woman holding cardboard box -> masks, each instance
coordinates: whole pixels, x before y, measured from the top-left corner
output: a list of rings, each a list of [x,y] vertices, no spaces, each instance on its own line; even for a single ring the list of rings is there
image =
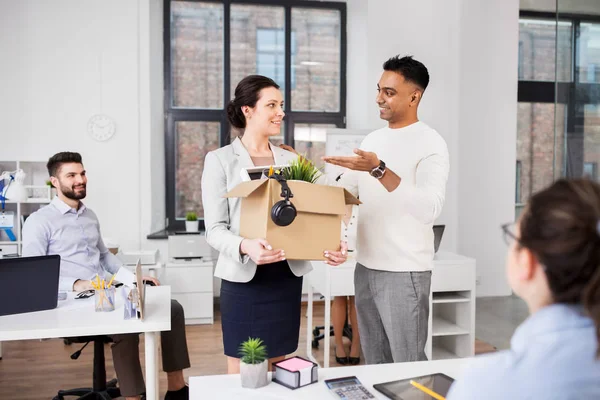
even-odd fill
[[[227,192],[242,182],[241,169],[257,166],[284,165],[297,158],[296,154],[270,144],[269,137],[279,135],[282,121],[284,117],[283,98],[278,86],[272,79],[262,76],[252,75],[243,79],[236,88],[235,97],[228,105],[228,118],[232,126],[243,131],[243,135],[235,139],[231,144],[210,152],[206,155],[202,180],[202,193],[207,243],[220,252],[214,275],[222,279],[220,298],[224,352],[228,359],[228,373],[239,373],[238,346],[249,337],[261,338],[267,346],[270,364],[280,360],[297,349],[299,336],[302,283],[302,276],[312,269],[308,261],[287,261],[283,249],[273,249],[265,239],[250,239],[239,236],[241,199],[223,197]],[[347,259],[346,244],[342,242],[340,249],[324,252],[329,265],[339,265]]]

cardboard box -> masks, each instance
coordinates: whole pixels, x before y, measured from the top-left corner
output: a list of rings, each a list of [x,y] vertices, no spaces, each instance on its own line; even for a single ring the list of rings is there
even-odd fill
[[[276,225],[271,219],[270,214],[273,204],[281,200],[281,184],[272,178],[241,183],[224,196],[228,198],[241,198],[240,235],[249,239],[265,238],[274,249],[283,249],[288,260],[324,260],[324,251],[338,249],[341,237],[341,219],[346,210],[345,204],[361,204],[358,199],[341,187],[328,186],[299,181],[287,181],[293,196],[290,201],[296,207],[297,215],[294,221],[289,225],[284,227]]]

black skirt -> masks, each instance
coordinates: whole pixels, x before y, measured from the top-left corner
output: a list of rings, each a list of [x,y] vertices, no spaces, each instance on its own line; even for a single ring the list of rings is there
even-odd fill
[[[272,358],[287,355],[295,352],[298,346],[300,323],[302,287],[302,277],[295,276],[290,269],[286,260],[278,263],[259,265],[255,275],[251,281],[246,283],[239,283],[222,280],[220,295],[220,307],[222,318],[222,327],[224,350],[225,355],[232,357],[239,358],[239,345],[250,337],[262,339],[267,348],[268,357]]]

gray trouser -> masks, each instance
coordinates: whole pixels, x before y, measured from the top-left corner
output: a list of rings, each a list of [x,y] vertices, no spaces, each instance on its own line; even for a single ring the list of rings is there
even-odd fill
[[[362,349],[367,364],[416,361],[428,360],[424,352],[427,339],[431,277],[431,271],[417,272],[393,272],[374,270],[369,269],[357,263],[354,276],[355,288],[355,301]]]
[[[112,349],[113,361],[122,397],[139,395],[145,392],[145,384],[139,357],[139,334],[111,335],[113,342]],[[185,319],[183,307],[175,300],[171,300],[171,331],[161,332],[161,349],[164,372],[171,372],[178,371],[190,367],[185,328]]]

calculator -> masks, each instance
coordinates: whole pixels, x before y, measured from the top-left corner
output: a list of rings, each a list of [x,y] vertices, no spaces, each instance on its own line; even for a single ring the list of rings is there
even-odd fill
[[[337,399],[352,400],[358,400],[375,399],[374,395],[367,390],[355,376],[350,376],[339,378],[326,380],[324,381],[328,388],[330,393]]]

